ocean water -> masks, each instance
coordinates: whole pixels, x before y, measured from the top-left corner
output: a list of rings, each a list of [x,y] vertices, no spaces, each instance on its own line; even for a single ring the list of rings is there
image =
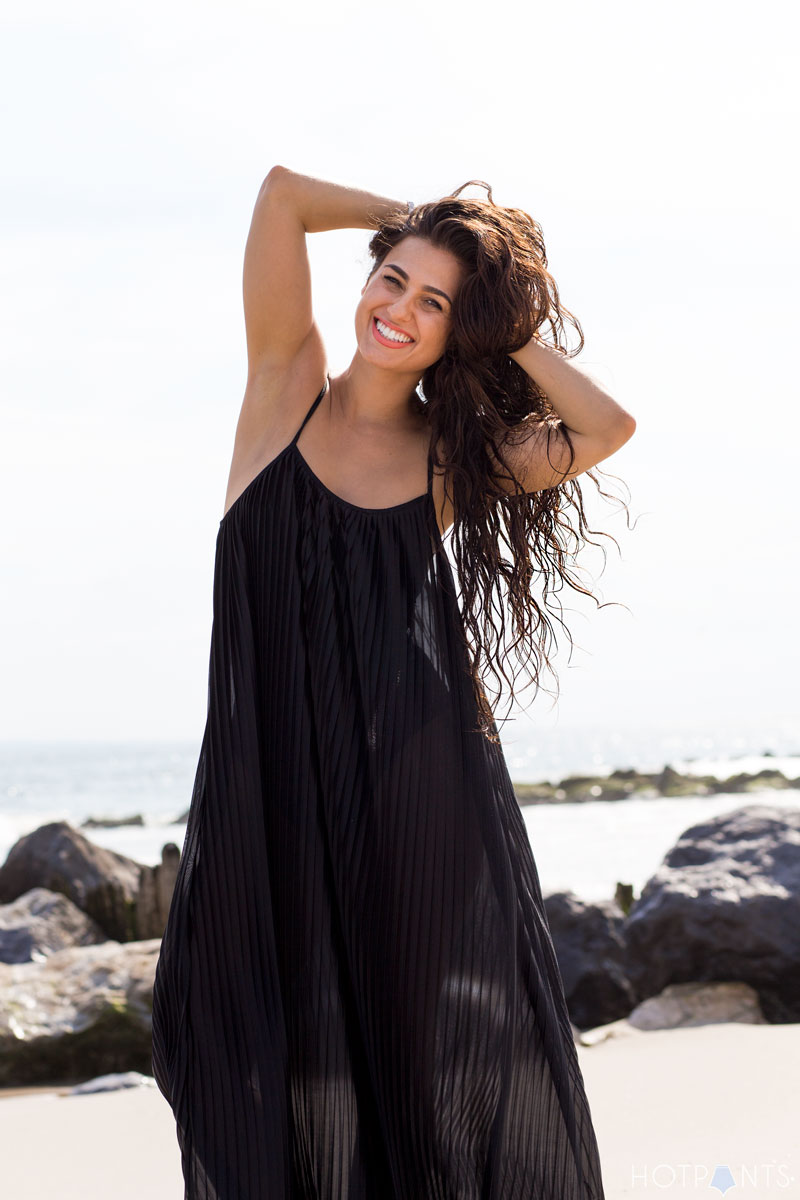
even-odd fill
[[[47,822],[65,819],[77,827],[88,817],[117,817],[141,814],[145,825],[83,831],[92,841],[151,866],[160,861],[162,845],[170,841],[182,846],[186,826],[174,822],[189,806],[201,740],[192,743],[0,742],[0,864],[18,838]],[[800,807],[800,790],[788,789],[753,793],[531,806],[522,809],[543,891],[569,890],[586,899],[611,898],[618,880],[633,885],[636,895],[683,830],[703,819],[748,803]],[[710,774],[722,779],[740,771],[755,772],[765,767],[779,768],[790,778],[800,777],[800,739],[790,722],[772,727],[733,729],[728,724],[719,728],[623,731],[594,727],[590,730],[549,730],[524,738],[500,731],[510,773],[515,782],[555,781],[572,774],[607,774],[617,767],[659,772],[666,763],[683,773]]]

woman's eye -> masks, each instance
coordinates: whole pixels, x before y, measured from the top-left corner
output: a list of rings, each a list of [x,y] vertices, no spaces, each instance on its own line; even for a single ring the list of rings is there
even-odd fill
[[[396,284],[401,287],[400,281],[395,277],[386,274],[383,277],[386,282]],[[427,298],[429,303],[433,305],[438,311],[443,311],[440,303],[432,298]]]

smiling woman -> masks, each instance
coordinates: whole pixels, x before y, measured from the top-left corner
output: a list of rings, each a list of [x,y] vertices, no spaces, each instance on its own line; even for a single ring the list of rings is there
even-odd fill
[[[361,362],[374,363],[379,369],[386,360],[371,342],[404,353],[391,363],[392,371],[400,365],[412,380],[412,389],[425,370],[442,356],[450,331],[453,300],[463,279],[463,270],[453,255],[434,246],[426,239],[406,237],[395,248],[391,262],[374,271],[362,289],[360,302],[355,313],[356,333],[359,339],[357,359],[348,372],[351,381]]]
[[[451,1197],[499,1200],[603,1200],[598,1149],[533,856],[488,701],[470,660],[466,624],[442,538],[449,517],[471,537],[463,578],[506,582],[518,603],[532,580],[522,535],[559,517],[566,472],[556,484],[535,440],[508,449],[517,424],[547,430],[557,404],[577,440],[581,470],[629,437],[629,419],[614,401],[529,346],[530,331],[553,314],[547,273],[530,218],[455,195],[416,208],[278,169],[271,170],[256,204],[245,254],[244,290],[249,369],[224,513],[217,536],[207,715],[183,850],[153,987],[153,1072],[175,1115],[188,1200],[359,1200]],[[312,311],[306,234],[347,225],[370,229],[373,264],[355,311],[356,347],[348,369],[332,378]],[[519,574],[509,573],[498,551],[497,511],[507,513]],[[529,486],[509,497],[504,476],[514,454]],[[526,369],[532,362],[552,389],[552,408]]]

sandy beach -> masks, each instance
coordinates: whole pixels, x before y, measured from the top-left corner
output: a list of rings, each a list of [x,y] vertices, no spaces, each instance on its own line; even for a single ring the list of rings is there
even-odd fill
[[[685,1196],[719,1197],[731,1187],[732,1195],[769,1200],[800,1195],[800,1025],[756,1025],[727,1023],[638,1033],[578,1050],[596,1128],[608,1200],[624,1197]]]
[[[648,1032],[636,1031],[578,1050],[600,1146],[607,1200],[625,1197],[719,1196],[731,1189],[735,1197],[800,1197],[800,1158],[798,1132],[800,1109],[800,1025],[723,1024]],[[4,1200],[142,1200],[183,1200],[179,1151],[171,1112],[156,1087],[143,1087],[66,1097],[57,1090],[20,1089],[0,1092]]]

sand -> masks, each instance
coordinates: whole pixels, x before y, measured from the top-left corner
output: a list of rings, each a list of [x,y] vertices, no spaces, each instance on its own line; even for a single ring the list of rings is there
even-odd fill
[[[800,1197],[800,1025],[723,1024],[644,1032],[578,1050],[599,1143],[608,1200],[624,1197],[694,1197],[712,1200],[730,1191],[729,1200],[774,1200]]]
[[[719,1197],[730,1190],[729,1200],[800,1198],[800,1026],[726,1024],[637,1033],[577,1049],[601,1151],[607,1200],[629,1197]],[[184,1200],[180,1158],[171,1111],[156,1087],[68,1097],[36,1089],[0,1092],[0,1175],[4,1200],[166,1200]]]

